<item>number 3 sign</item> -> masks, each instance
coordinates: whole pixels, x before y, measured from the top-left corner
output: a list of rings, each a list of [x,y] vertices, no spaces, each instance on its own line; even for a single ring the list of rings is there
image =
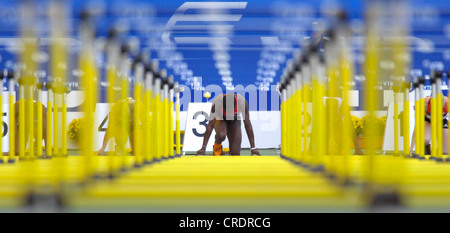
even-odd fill
[[[189,103],[187,115],[186,125],[184,138],[183,145],[183,152],[195,152],[201,148],[203,141],[203,137],[206,131],[206,127],[209,121],[209,115],[212,107],[212,103]],[[215,131],[213,130],[209,139],[206,151],[211,152],[213,151],[213,147],[215,135]],[[228,144],[227,140],[221,144],[226,147]]]

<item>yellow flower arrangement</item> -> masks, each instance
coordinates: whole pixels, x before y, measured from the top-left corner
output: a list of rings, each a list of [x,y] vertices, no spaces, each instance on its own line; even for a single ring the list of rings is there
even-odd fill
[[[69,125],[69,129],[67,132],[69,138],[74,140],[78,142],[79,140],[80,133],[84,127],[85,127],[86,123],[84,118],[76,118],[71,121]]]
[[[362,131],[363,123],[361,119],[361,118],[352,115],[351,117],[354,128],[356,132],[357,137],[358,136],[361,135]]]
[[[372,135],[377,137],[382,136],[384,135],[384,131],[387,117],[385,116],[380,117],[380,118],[376,117],[372,117],[372,118],[367,115],[360,118],[356,116],[351,116],[354,128],[357,136],[368,136],[369,131],[370,132],[374,134]]]
[[[371,117],[367,115],[363,117],[362,116],[363,126],[363,132],[362,132],[364,136],[369,136],[370,132],[372,136],[379,137],[384,135],[384,131],[386,123],[386,117],[384,116],[380,118],[373,116]]]

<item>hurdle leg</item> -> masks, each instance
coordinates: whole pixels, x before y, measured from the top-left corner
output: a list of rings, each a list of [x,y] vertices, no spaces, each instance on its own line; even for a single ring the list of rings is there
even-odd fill
[[[420,148],[421,156],[425,156],[425,143],[424,145],[425,137],[424,135],[425,129],[424,123],[425,124],[424,120],[420,120],[421,116],[419,119],[420,125],[420,142],[419,146]],[[425,111],[425,103],[424,96],[425,98],[424,91],[424,84],[421,83],[420,86],[420,113],[424,113]]]
[[[421,129],[420,124],[420,120],[422,120],[421,115],[419,101],[420,103],[420,92],[418,87],[417,86],[415,93],[416,98],[415,105],[415,136],[416,140],[415,145],[415,153],[420,156],[421,152],[420,154],[419,144],[423,143],[423,141],[420,141],[420,131]]]
[[[47,110],[46,118],[47,117],[46,122],[47,120],[46,128],[47,126],[46,133],[46,157],[50,159],[53,155],[53,146],[52,148],[53,142],[53,133],[52,135],[53,127],[53,114],[52,116],[53,110],[53,105],[52,98],[53,94],[50,83],[47,83]]]
[[[109,85],[108,84],[107,91],[107,102],[113,106],[116,101],[114,89],[117,72],[114,62],[112,62],[115,58],[114,59],[115,54],[110,52],[110,50],[115,48],[111,48],[112,44],[108,44],[108,56],[109,64],[107,72],[107,81]],[[116,175],[117,166],[116,156],[116,152],[115,148],[113,149],[112,155],[108,160],[108,167],[109,171],[108,172],[108,176],[110,179],[115,177]],[[105,138],[106,136],[106,131],[105,133]],[[112,141],[111,138],[110,141]]]
[[[134,92],[135,100],[133,126],[134,130],[133,131],[134,136],[133,143],[133,153],[135,157],[135,167],[141,167],[143,163],[142,152],[142,138],[141,123],[143,119],[141,119],[142,112],[141,106],[142,100],[141,102],[142,96],[142,84],[144,72],[144,66],[140,63],[136,64],[135,75],[135,81]]]
[[[53,94],[53,151],[54,149],[53,153],[55,156],[59,156],[59,131],[59,108],[60,102],[58,96],[59,98],[59,95],[57,91],[54,91]],[[57,90],[59,86],[55,86],[55,90]]]
[[[16,113],[15,106],[15,94],[14,92],[15,88],[15,84],[14,77],[10,79],[9,80],[9,110],[10,113],[9,118],[9,122],[10,127],[9,132],[10,132],[9,139],[9,157],[8,161],[9,163],[13,163],[15,162],[16,146],[16,131],[15,133],[16,127],[16,116],[15,111]]]
[[[317,138],[318,142],[318,149],[317,153],[318,157],[318,163],[322,168],[319,167],[319,169],[324,169],[324,155],[326,154],[327,146],[326,140],[323,139],[327,136],[326,126],[326,122],[327,124],[326,117],[325,107],[323,101],[325,94],[325,86],[326,78],[325,67],[322,61],[318,61],[317,72],[317,77],[316,81],[317,89],[318,119],[318,133],[319,137]]]
[[[163,145],[163,157],[167,158],[169,155],[169,149],[170,145],[169,140],[172,135],[172,141],[173,139],[173,134],[174,133],[170,134],[169,127],[169,121],[170,117],[169,113],[170,109],[168,98],[169,92],[167,83],[164,83],[163,87],[162,102],[163,106],[162,111],[163,111],[162,118],[162,125]]]
[[[394,155],[398,155],[399,151],[399,124],[398,119],[399,121],[398,115],[399,115],[398,96],[398,88],[396,85],[394,88]]]
[[[62,144],[62,148],[61,150],[62,156],[67,156],[67,102],[67,95],[65,91],[61,96],[62,98],[62,105],[61,116],[62,114],[61,122],[62,126],[61,124]]]
[[[377,84],[379,72],[378,68],[379,62],[379,52],[378,29],[375,22],[379,18],[380,10],[380,5],[374,5],[370,10],[368,16],[368,24],[366,48],[366,65],[365,70],[366,74],[366,98],[365,102],[367,107],[368,115],[371,119],[375,117],[375,112],[378,105],[377,100],[377,96],[375,88],[374,88]],[[376,152],[373,141],[373,132],[369,130],[367,132],[369,140],[367,149],[366,150],[368,157],[364,171],[364,177],[367,182],[374,182],[375,174],[375,158]],[[373,124],[372,120],[369,124]]]
[[[128,120],[130,116],[128,113],[128,107],[126,103],[128,96],[128,82],[127,77],[128,77],[126,73],[122,73],[121,82],[121,98],[122,102],[121,107],[121,113],[120,130],[122,139],[118,145],[119,149],[119,153],[122,157],[121,162],[121,169],[125,169],[126,166],[125,161],[125,155],[127,154],[126,149],[126,139],[129,138],[129,120]]]
[[[154,121],[153,125],[155,128],[154,135],[156,140],[155,141],[155,150],[156,160],[160,160],[162,156],[162,139],[160,135],[162,135],[161,132],[161,109],[161,82],[160,78],[156,78],[154,88],[155,88],[154,92],[155,92],[154,104],[153,121]]]
[[[311,112],[308,107],[308,103],[312,102],[311,101],[311,97],[309,69],[307,66],[308,62],[302,69],[302,76],[304,81],[303,84],[303,117],[304,121],[303,128],[303,139],[304,153],[305,163],[308,164],[312,161],[310,159],[311,155],[310,151],[311,153],[310,141],[312,140],[311,136],[312,134],[309,130],[309,125],[311,124],[312,120],[312,116]],[[306,121],[309,120],[308,124],[307,125]]]
[[[435,80],[433,78],[432,84],[432,88],[431,107],[431,139],[432,147],[431,154],[431,158],[436,158],[437,156],[437,149],[438,145],[437,138],[437,121],[441,119],[437,116],[437,102],[436,104],[437,98],[437,92]]]
[[[302,84],[302,79],[301,72],[298,72],[296,75],[297,92],[296,109],[295,109],[297,113],[296,116],[296,120],[297,124],[295,128],[296,132],[296,136],[295,138],[297,147],[296,151],[298,155],[297,157],[297,161],[300,162],[303,160],[303,150],[302,145],[303,141],[302,134],[303,121],[302,116],[302,105],[303,101]]]
[[[41,157],[43,153],[42,147],[42,143],[43,137],[42,139],[43,130],[42,125],[43,127],[42,110],[43,112],[42,105],[42,89],[43,88],[39,87],[37,89],[37,99],[36,103],[37,121],[36,140],[37,153],[37,157]]]
[[[286,139],[287,147],[287,152],[286,157],[290,159],[292,158],[293,149],[292,148],[292,139],[294,139],[292,136],[292,127],[291,129],[292,123],[292,110],[293,112],[292,103],[292,90],[291,92],[292,86],[289,80],[286,89],[286,109],[285,107],[286,114],[286,118],[287,120],[286,125],[290,127],[287,127],[287,135]]]
[[[288,112],[289,113],[288,118],[288,123],[289,127],[288,132],[289,152],[289,158],[294,161],[297,151],[294,149],[296,149],[295,140],[295,127],[296,123],[295,114],[295,99],[296,101],[295,92],[295,83],[293,77],[289,77],[288,86],[287,91],[288,89],[288,105],[287,105],[289,109]]]
[[[173,78],[171,75],[169,78],[169,83],[168,100],[169,104],[168,105],[168,130],[169,136],[168,134],[169,146],[168,144],[169,152],[169,157],[174,158],[175,154],[174,155],[175,150],[174,145],[174,130],[173,119],[174,121],[173,114],[174,109],[173,96]]]
[[[176,156],[181,156],[181,141],[180,124],[180,88],[178,87],[178,83],[175,84],[176,100]]]
[[[153,131],[152,124],[152,90],[153,74],[150,69],[146,71],[145,80],[145,86],[144,101],[145,115],[143,120],[144,128],[144,135],[145,141],[144,145],[145,157],[145,163],[151,163],[153,158],[152,155],[152,151],[154,150],[152,136],[152,129]]]
[[[285,90],[283,85],[281,88],[280,86],[280,95],[281,101],[280,108],[281,126],[281,154],[282,156],[286,156],[286,136],[287,138],[286,131],[286,123],[285,106],[286,102],[285,95]]]
[[[340,171],[342,177],[342,181],[346,183],[349,178],[350,174],[350,168],[348,162],[350,151],[350,144],[352,140],[356,141],[356,139],[351,138],[353,134],[350,127],[352,123],[352,119],[350,117],[350,108],[348,100],[349,98],[349,89],[350,89],[348,84],[352,78],[353,73],[351,67],[351,63],[349,58],[345,52],[347,50],[342,50],[340,57],[340,69],[341,73],[340,78],[342,82],[343,89],[342,90],[342,110],[344,114],[343,121],[343,126],[342,130],[343,132],[342,139],[342,143],[340,146],[340,154],[342,155],[342,159]],[[355,150],[357,149],[355,144]]]
[[[436,127],[437,145],[436,158],[439,162],[443,160],[443,122],[442,118],[443,114],[442,108],[443,110],[443,98],[441,88],[442,83],[441,80],[442,73],[438,73],[440,74],[436,74],[436,119]]]
[[[403,87],[404,85],[403,94],[403,101],[404,99],[403,106],[403,154],[405,155],[409,155],[409,150],[410,140],[409,142],[410,136],[410,132],[409,128],[410,126],[409,122],[410,118],[410,109],[409,88],[409,82],[404,82]]]
[[[317,50],[315,48],[311,52],[310,59],[311,73],[312,87],[314,91],[312,96],[313,110],[313,117],[312,122],[313,126],[312,137],[312,143],[313,147],[312,152],[312,164],[314,171],[323,171],[323,161],[322,157],[324,153],[325,146],[321,137],[325,134],[323,134],[324,119],[323,110],[323,86],[321,78],[323,78],[321,72],[318,55],[316,54]]]
[[[22,77],[19,81],[19,121],[18,123],[19,127],[19,159],[25,159],[25,149],[26,151],[25,144],[25,126],[26,122],[25,119],[25,98],[24,91],[25,87],[20,83],[24,79]]]

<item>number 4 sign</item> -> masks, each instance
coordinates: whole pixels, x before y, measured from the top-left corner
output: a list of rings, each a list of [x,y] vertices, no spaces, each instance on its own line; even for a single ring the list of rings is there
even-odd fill
[[[203,141],[203,137],[206,131],[206,127],[209,121],[209,115],[212,107],[212,103],[189,103],[188,111],[187,114],[186,125],[183,144],[183,153],[190,152],[195,152],[201,148]],[[212,152],[215,138],[215,131],[213,130],[209,139],[206,149],[207,152]],[[227,147],[228,142],[227,140],[222,143],[223,147]]]

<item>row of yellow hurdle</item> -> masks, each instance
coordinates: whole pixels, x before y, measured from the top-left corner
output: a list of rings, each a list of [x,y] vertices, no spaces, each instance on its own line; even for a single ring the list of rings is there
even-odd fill
[[[79,57],[80,85],[84,92],[84,111],[88,129],[82,133],[80,156],[68,156],[65,136],[60,118],[65,122],[66,81],[64,67],[66,59],[64,41],[55,39],[51,49],[52,79],[45,84],[39,84],[33,75],[36,65],[29,55],[37,50],[35,43],[25,40],[21,67],[8,75],[11,87],[19,83],[19,104],[18,132],[12,132],[12,141],[15,133],[19,135],[19,150],[4,157],[0,169],[0,212],[14,211],[125,212],[255,212],[368,211],[379,207],[395,211],[448,211],[450,207],[449,165],[439,150],[442,140],[437,123],[432,126],[432,138],[436,141],[432,155],[426,155],[422,148],[424,135],[420,121],[416,120],[417,146],[413,155],[409,153],[409,145],[404,144],[402,153],[398,144],[399,121],[395,120],[395,150],[393,155],[382,155],[372,144],[360,155],[351,155],[354,139],[349,117],[348,94],[353,73],[348,25],[343,15],[337,18],[328,44],[323,48],[310,45],[289,63],[280,83],[281,105],[281,156],[180,156],[179,103],[173,103],[173,94],[179,99],[177,86],[164,70],[160,70],[156,60],[148,61],[144,56],[131,62],[129,48],[121,44],[116,30],[111,30],[108,45],[107,99],[109,103],[124,101],[133,95],[135,102],[133,124],[122,120],[114,133],[119,138],[129,134],[131,126],[134,138],[133,157],[126,152],[125,140],[119,140],[117,153],[106,156],[96,156],[94,150],[94,125],[94,107],[97,102],[99,83],[97,66],[94,59],[94,32],[91,17],[85,12],[82,16],[80,32],[83,48]],[[408,56],[392,56],[397,67],[389,74],[379,69],[380,57],[387,54],[408,55],[406,42],[401,40],[407,34],[402,25],[391,25],[402,30],[388,30],[393,39],[380,41],[377,35],[385,32],[374,23],[382,11],[374,5],[368,13],[367,28],[365,76],[365,104],[369,117],[374,115],[378,105],[376,94],[381,81],[393,82],[394,93],[407,95],[406,80],[407,61],[401,59]],[[35,113],[33,102],[42,102],[41,89],[53,90],[47,101],[47,116],[53,116],[47,127],[47,138],[54,138],[44,150],[30,142],[41,141],[42,128],[33,129],[35,120],[41,125],[40,113]],[[52,32],[55,38],[64,38],[63,16],[54,10],[51,19],[53,23]],[[432,117],[440,115],[440,93],[437,88],[432,103]],[[126,104],[121,104],[118,112],[121,119],[131,119]],[[26,22],[21,35],[25,38],[34,38],[33,31]],[[173,139],[173,105],[176,109],[176,146]],[[433,74],[435,89],[441,75],[437,71]],[[417,96],[417,109],[421,109],[423,96]],[[130,78],[134,79],[133,87],[134,93],[130,93]],[[423,84],[419,79],[414,86],[420,89]],[[24,22],[34,18],[25,14]],[[10,99],[11,110],[15,99],[13,95]],[[403,127],[405,135],[409,135],[408,127]],[[15,118],[11,118],[12,125],[16,125]],[[10,149],[16,148],[13,140]],[[114,87],[121,87],[117,94]]]
[[[121,31],[115,27],[111,28],[105,50],[108,59],[106,79],[107,85],[107,102],[113,104],[109,120],[110,125],[106,133],[115,139],[118,148],[112,156],[97,156],[93,146],[101,139],[94,137],[94,118],[95,106],[99,99],[100,77],[99,67],[96,63],[94,16],[87,11],[82,12],[79,33],[82,46],[78,59],[80,88],[83,92],[84,103],[80,106],[86,124],[80,132],[80,156],[68,156],[67,141],[67,94],[70,90],[67,83],[67,43],[64,39],[67,35],[66,18],[63,14],[64,1],[52,1],[50,5],[50,14],[52,41],[50,48],[50,74],[44,83],[35,75],[39,65],[33,60],[31,55],[39,51],[36,41],[37,36],[32,26],[35,12],[31,4],[21,4],[22,9],[30,14],[23,14],[21,33],[24,44],[22,53],[16,67],[1,74],[2,83],[8,82],[9,100],[9,147],[8,156],[2,156],[0,193],[2,206],[21,206],[31,203],[36,203],[36,198],[52,196],[64,197],[72,188],[83,187],[99,179],[114,179],[130,169],[152,164],[181,155],[180,106],[179,101],[181,88],[174,81],[172,76],[168,76],[166,70],[159,68],[158,60],[149,58],[149,52],[135,53],[130,45],[121,41]],[[128,139],[132,145],[132,159],[126,147]],[[43,97],[43,91],[47,91],[46,108]],[[16,84],[18,84],[18,101],[15,95]],[[43,138],[48,139],[43,149],[42,145]]]
[[[350,113],[349,100],[349,91],[353,81],[355,66],[353,62],[350,31],[345,15],[341,14],[327,35],[329,39],[323,48],[313,43],[306,45],[304,50],[289,61],[279,84],[279,90],[281,94],[281,157],[292,163],[328,178],[334,184],[346,190],[359,190],[366,206],[403,207],[410,210],[417,208],[442,208],[448,211],[450,196],[447,178],[450,173],[450,165],[446,163],[448,157],[443,152],[443,109],[448,102],[443,103],[442,87],[443,71],[432,71],[430,80],[432,88],[431,104],[431,154],[425,153],[425,131],[424,124],[425,112],[424,93],[425,79],[417,76],[412,83],[409,77],[409,60],[405,57],[411,57],[408,42],[404,39],[409,34],[402,13],[393,9],[387,11],[375,2],[367,12],[365,38],[365,63],[360,67],[365,78],[360,93],[369,120],[365,132],[368,147],[363,150],[358,147]],[[387,83],[392,88],[394,95],[394,152],[387,154],[376,148],[376,114],[379,105],[378,92],[384,88]],[[409,136],[404,136],[403,145],[399,145],[400,129],[403,135],[410,135],[409,102],[414,101],[415,105],[414,147],[411,147]],[[394,65],[392,69],[384,69],[380,64],[387,56]],[[390,14],[390,24],[382,24],[378,21]],[[399,108],[403,104],[402,127],[400,127]],[[410,89],[415,91],[415,100],[409,99]]]

